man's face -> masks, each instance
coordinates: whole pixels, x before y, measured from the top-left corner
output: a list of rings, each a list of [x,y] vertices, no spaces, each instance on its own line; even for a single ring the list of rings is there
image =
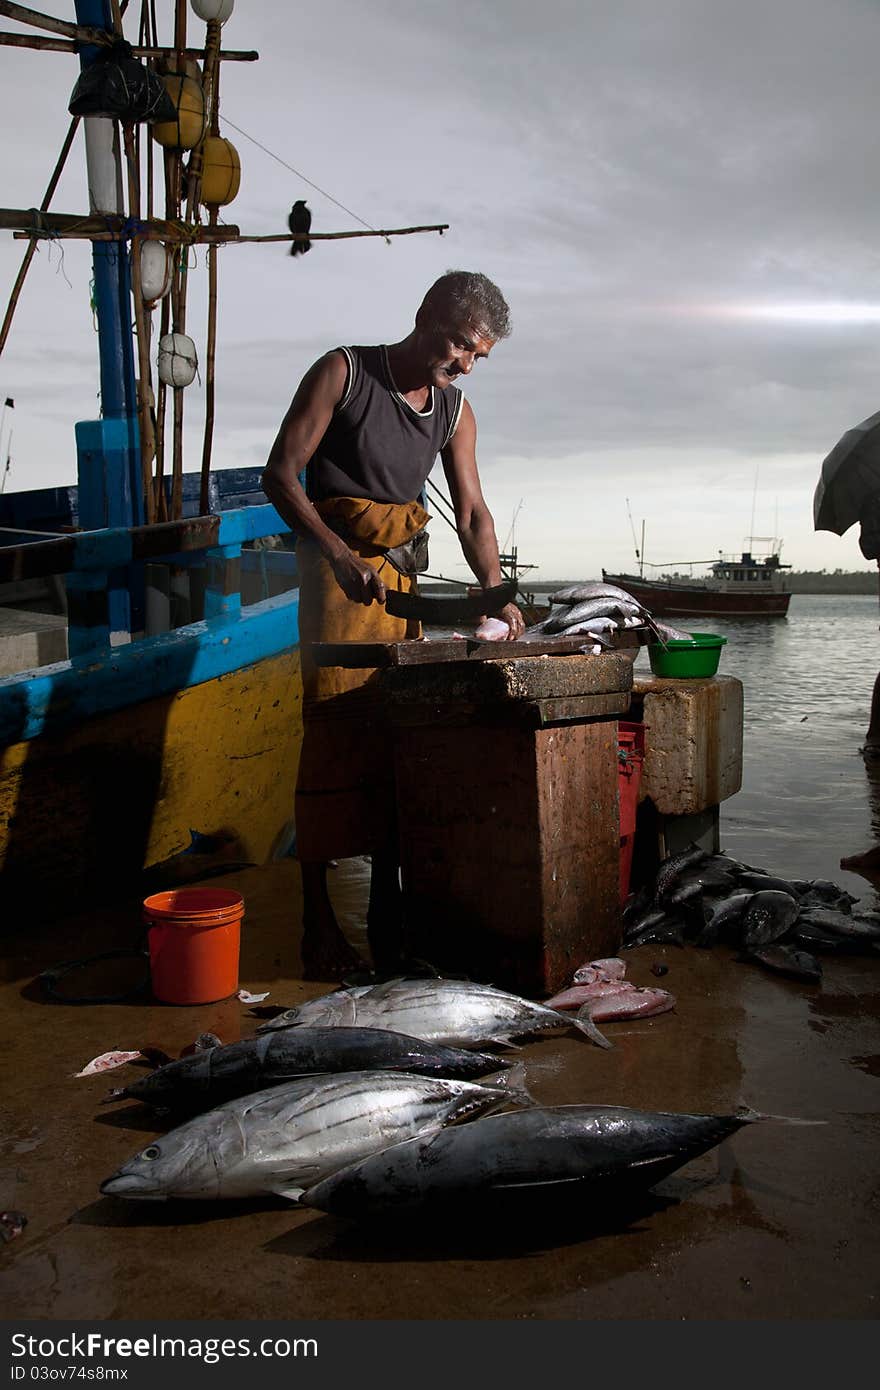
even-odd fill
[[[468,324],[431,324],[426,328],[424,337],[428,369],[432,384],[443,390],[472,371],[476,361],[487,359],[495,341],[478,328]]]

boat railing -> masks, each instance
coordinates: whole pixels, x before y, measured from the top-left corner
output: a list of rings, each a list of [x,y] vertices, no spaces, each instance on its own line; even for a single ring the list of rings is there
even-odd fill
[[[0,744],[28,738],[80,718],[195,685],[290,650],[298,644],[298,591],[287,591],[243,607],[241,599],[241,546],[268,536],[287,534],[290,530],[270,503],[146,526],[85,531],[0,548],[0,584],[64,575],[68,608],[68,660],[0,678]],[[157,561],[183,566],[205,563],[204,618],[173,630],[132,639],[133,634],[110,633],[109,592],[121,572],[137,573],[138,567]]]
[[[0,584],[64,574],[67,588],[69,653],[71,657],[109,648],[120,640],[120,633],[111,635],[108,608],[111,575],[130,566],[159,561],[184,567],[197,556],[207,564],[204,603],[204,620],[233,620],[241,614],[241,554],[243,544],[290,531],[271,503],[209,515],[131,528],[106,528],[26,541],[0,548]]]

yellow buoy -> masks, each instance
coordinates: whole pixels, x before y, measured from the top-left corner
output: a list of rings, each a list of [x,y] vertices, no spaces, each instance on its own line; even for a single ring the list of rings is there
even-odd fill
[[[163,80],[177,112],[176,119],[155,124],[151,128],[153,136],[160,145],[168,148],[185,150],[192,149],[199,144],[205,130],[205,114],[203,90],[197,78],[189,74],[173,72],[164,76]]]
[[[229,140],[218,136],[210,136],[205,139],[202,149],[203,164],[202,169],[200,201],[207,206],[223,206],[233,201],[239,191],[241,170],[239,156],[235,148]]]

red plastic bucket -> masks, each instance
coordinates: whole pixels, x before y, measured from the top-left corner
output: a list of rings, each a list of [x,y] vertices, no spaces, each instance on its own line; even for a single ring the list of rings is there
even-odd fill
[[[238,991],[240,925],[245,911],[242,894],[226,889],[189,888],[163,892],[145,898],[143,905],[144,920],[150,925],[148,934],[152,988],[156,1000],[173,1004],[205,1004],[228,998]]]
[[[643,724],[620,721],[618,727],[618,775],[620,818],[620,850],[619,861],[620,883],[620,900],[625,902],[630,890],[630,880],[635,834],[640,782],[645,752],[645,730]]]

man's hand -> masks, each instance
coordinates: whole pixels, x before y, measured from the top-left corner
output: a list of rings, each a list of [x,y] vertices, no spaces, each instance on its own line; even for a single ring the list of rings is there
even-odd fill
[[[376,570],[368,563],[346,548],[330,560],[336,580],[349,599],[369,606],[374,600],[384,604],[386,591],[385,586]]]
[[[515,604],[511,603],[507,605],[496,615],[499,620],[507,623],[509,630],[508,640],[515,640],[523,634],[525,627],[524,620],[521,612]]]

